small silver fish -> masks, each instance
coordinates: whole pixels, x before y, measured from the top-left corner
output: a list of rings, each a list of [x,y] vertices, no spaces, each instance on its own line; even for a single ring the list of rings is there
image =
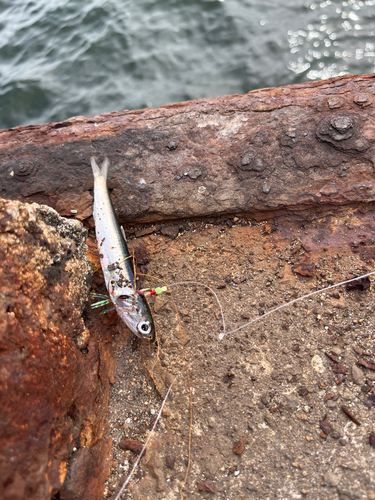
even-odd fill
[[[124,230],[119,225],[107,189],[107,175],[109,162],[106,157],[100,169],[93,158],[91,158],[91,164],[94,176],[94,206],[93,213],[95,221],[96,235],[101,265],[109,296],[119,316],[129,329],[137,336],[143,339],[154,340],[155,336],[155,330],[149,307],[144,298],[136,292],[133,266],[127,246]]]

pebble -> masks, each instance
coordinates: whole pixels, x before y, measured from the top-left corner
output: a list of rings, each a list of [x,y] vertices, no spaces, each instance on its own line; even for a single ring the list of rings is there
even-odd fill
[[[341,467],[349,469],[354,471],[357,470],[358,466],[357,462],[354,461],[349,458],[339,457],[337,462]]]
[[[347,371],[347,367],[344,365],[340,363],[337,364],[332,367],[333,371],[333,372],[337,374],[341,374],[345,375]]]
[[[334,355],[339,356],[340,356],[342,352],[342,349],[339,347],[336,346],[332,348],[331,347],[331,351]]]
[[[338,404],[334,401],[331,400],[327,401],[327,407],[330,408],[335,408],[337,405]]]
[[[306,387],[305,386],[301,386],[298,390],[299,395],[302,396],[306,396],[308,393],[308,391]]]
[[[125,439],[121,441],[120,440],[119,447],[124,450],[129,450],[138,455],[140,454],[143,448],[143,444],[139,441],[130,439]]]
[[[373,432],[371,432],[369,436],[369,442],[371,446],[375,447],[375,433]]]
[[[348,390],[344,390],[343,394],[342,395],[345,400],[351,401],[352,399],[352,395],[350,391]]]
[[[337,486],[340,482],[340,476],[337,475],[332,472],[329,471],[325,473],[323,477],[325,482],[327,486],[332,487],[333,487]]]
[[[175,464],[175,457],[170,456],[166,456],[166,466],[171,469],[173,469]]]
[[[154,232],[154,228],[152,227],[150,228],[148,228],[140,230],[135,231],[135,237],[137,238],[148,235]]]
[[[342,295],[338,300],[336,299],[331,300],[331,303],[333,307],[338,309],[342,309],[342,310],[347,308],[348,307],[344,297]]]
[[[214,417],[211,416],[208,421],[208,424],[210,428],[214,428],[216,424],[216,422],[214,418]]]
[[[324,367],[322,358],[318,355],[314,355],[312,359],[311,360],[311,364],[314,369],[319,373],[323,373],[325,371],[325,367]]]
[[[354,384],[360,385],[363,383],[364,375],[363,371],[358,366],[354,365],[351,368],[351,372]]]
[[[238,454],[236,455],[241,455],[243,452],[247,443],[247,438],[243,438],[234,444],[233,449],[233,453]]]
[[[325,435],[329,435],[331,431],[331,424],[326,420],[324,420],[320,422],[320,427],[322,431],[323,431]]]
[[[203,482],[198,484],[197,489],[200,491],[205,491],[213,493],[217,492],[216,491],[216,487],[214,483],[210,480],[207,479],[207,480]]]

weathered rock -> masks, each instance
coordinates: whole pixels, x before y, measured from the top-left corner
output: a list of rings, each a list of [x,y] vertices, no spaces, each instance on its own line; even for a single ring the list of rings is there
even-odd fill
[[[361,278],[350,282],[345,285],[347,291],[354,290],[367,290],[370,288],[371,284],[369,277],[364,277],[366,278]],[[353,245],[358,248],[359,242],[354,242],[357,244]]]
[[[4,500],[47,500],[57,493],[61,499],[98,499],[102,497],[103,485],[109,470],[110,441],[103,439],[107,428],[105,420],[109,391],[107,379],[109,365],[104,346],[99,351],[83,321],[81,314],[87,300],[91,274],[90,267],[85,255],[85,232],[80,222],[61,218],[55,211],[47,207],[0,199],[0,441],[0,498]],[[88,344],[88,350],[81,347]],[[101,380],[99,384],[99,365]]]
[[[364,378],[364,374],[362,370],[358,367],[355,365],[354,364],[351,368],[351,372],[354,384],[361,385],[363,382]]]
[[[167,226],[163,228],[162,227],[161,232],[162,234],[171,238],[175,238],[178,234],[179,232],[179,228],[176,226]]]
[[[331,303],[334,308],[341,309],[345,309],[348,307],[346,302],[344,296],[342,296],[338,299],[333,299],[332,298]]]
[[[79,449],[72,463],[62,488],[58,494],[60,500],[93,499],[102,499],[103,485],[109,474],[110,462],[112,455],[111,447],[112,445],[111,440],[100,440],[97,444],[91,447],[83,447]]]
[[[156,478],[157,482],[156,487],[156,491],[160,492],[164,491],[166,487],[164,474],[163,469],[163,463],[159,453],[156,449],[151,451],[146,457],[144,462],[146,467],[150,472],[153,477]]]
[[[200,458],[200,465],[205,474],[209,478],[214,478],[220,468],[223,464],[223,460],[218,451],[211,447],[207,447],[203,452]]]
[[[256,90],[244,95],[226,96],[168,105],[161,108],[108,113],[88,118],[75,116],[64,122],[14,128],[0,132],[0,174],[2,181],[0,195],[6,198],[37,201],[50,204],[68,215],[74,209],[80,218],[88,217],[91,209],[89,202],[93,185],[89,156],[95,155],[99,161],[108,156],[111,163],[109,182],[115,207],[121,222],[146,222],[221,214],[270,212],[367,203],[375,199],[373,168],[375,153],[374,117],[375,109],[372,96],[375,91],[375,74],[361,76],[347,75],[329,80],[310,82],[279,88]],[[316,242],[322,242],[320,235],[316,235]]]
[[[134,252],[134,256],[138,265],[145,265],[149,263],[150,261],[150,256],[149,252],[147,248],[144,244],[141,244],[136,247]]]
[[[129,450],[138,455],[140,454],[143,448],[143,444],[140,441],[131,439],[125,439],[121,441],[120,440],[119,447],[124,450]]]
[[[315,267],[313,263],[306,259],[305,259],[300,262],[293,268],[294,272],[301,275],[302,276],[310,276],[308,277],[314,276],[315,272]]]
[[[153,310],[157,315],[161,309],[166,305],[168,301],[167,300],[164,295],[157,295],[154,303]]]

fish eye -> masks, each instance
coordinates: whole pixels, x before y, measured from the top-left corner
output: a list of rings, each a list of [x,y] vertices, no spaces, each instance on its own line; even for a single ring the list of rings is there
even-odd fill
[[[150,322],[147,322],[143,321],[139,323],[137,329],[138,327],[138,331],[142,334],[145,335],[149,334],[151,330],[151,326]]]

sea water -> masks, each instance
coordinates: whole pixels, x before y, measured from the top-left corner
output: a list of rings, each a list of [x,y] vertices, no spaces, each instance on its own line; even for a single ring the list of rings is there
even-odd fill
[[[228,94],[242,94],[254,89],[327,78],[348,73],[373,73],[375,61],[375,0],[328,0],[321,2],[298,0],[23,0],[0,0],[0,128],[63,120],[76,115],[93,115],[107,112],[158,106],[169,103]]]

